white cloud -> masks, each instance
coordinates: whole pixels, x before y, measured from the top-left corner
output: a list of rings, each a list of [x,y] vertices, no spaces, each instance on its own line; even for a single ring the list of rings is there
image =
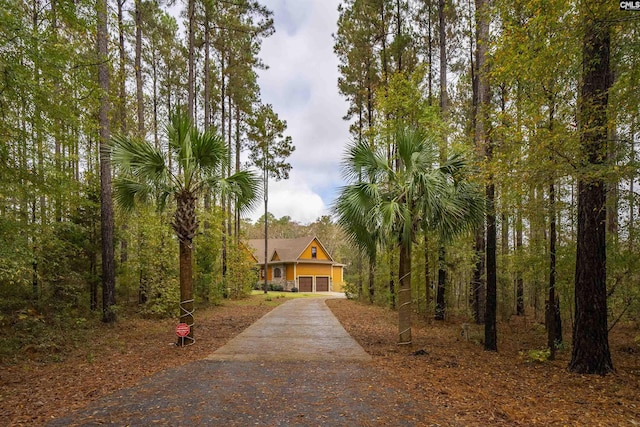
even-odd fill
[[[295,221],[304,224],[311,223],[321,216],[327,214],[327,208],[321,197],[304,184],[304,180],[294,177],[287,181],[269,182],[269,190],[268,211],[278,218],[289,216]],[[254,222],[264,214],[264,204],[260,203],[252,213],[248,217]]]
[[[338,72],[338,62],[333,52],[332,33],[336,32],[338,0],[262,0],[263,4],[273,11],[276,34],[264,41],[260,56],[270,69],[258,73],[263,102],[272,104],[275,110],[288,124],[287,134],[291,135],[296,149],[290,159],[293,169],[289,180],[271,184],[269,211],[277,217],[288,215],[297,221],[307,223],[326,213],[338,188],[342,183],[339,170],[344,147],[349,141],[348,123],[341,119],[347,111],[346,101],[339,95],[337,86]]]

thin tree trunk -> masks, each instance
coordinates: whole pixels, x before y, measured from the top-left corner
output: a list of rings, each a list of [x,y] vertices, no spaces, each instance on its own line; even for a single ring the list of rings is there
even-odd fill
[[[478,96],[476,126],[476,148],[484,151],[484,160],[491,163],[493,154],[493,148],[488,128],[489,124],[488,115],[490,104],[490,99],[488,53],[490,16],[489,11],[489,0],[476,0],[476,56],[477,78],[477,92]],[[497,351],[496,317],[497,293],[496,285],[496,244],[495,187],[492,176],[490,174],[486,187],[487,206],[486,223],[486,296],[485,319],[485,350]]]
[[[445,297],[446,283],[446,271],[445,260],[446,254],[444,246],[440,244],[438,255],[438,280],[436,298],[435,316],[435,320],[445,320],[446,310],[446,301]]]
[[[368,287],[369,301],[372,305],[375,300],[375,275],[376,256],[374,255],[369,257],[369,262]]]
[[[497,275],[496,252],[497,247],[496,236],[495,192],[495,186],[492,181],[492,176],[489,177],[490,182],[487,186],[486,197],[487,195],[487,211],[486,270],[486,300],[485,323],[485,350],[492,351],[497,351],[497,326],[496,322],[497,312]],[[489,161],[492,156],[488,156]]]
[[[141,4],[142,0],[135,0],[135,23],[136,27],[135,48],[135,65],[136,87],[137,116],[138,126],[138,137],[142,139],[145,137],[144,108],[144,98],[142,72],[142,61],[141,57],[142,53],[142,15]]]
[[[210,51],[211,43],[210,38],[210,12],[209,7],[210,3],[205,1],[204,4],[205,13],[204,26],[204,127],[206,131],[209,128],[211,123],[211,89]]]
[[[396,309],[396,298],[395,279],[393,269],[394,259],[394,255],[395,251],[392,249],[390,252],[390,257],[389,264],[390,268],[389,275],[389,284],[388,288],[389,292],[389,304],[391,309],[394,310]]]
[[[188,89],[188,111],[189,119],[194,123],[195,87],[195,12],[195,0],[188,0],[187,15],[188,13],[188,79],[187,83]]]
[[[236,105],[235,110],[235,158],[235,169],[234,173],[240,172],[241,166],[241,114],[240,107]],[[236,244],[240,242],[241,224],[241,220],[240,207],[236,198],[234,201],[234,239]]]
[[[448,123],[449,107],[447,88],[447,65],[446,42],[446,33],[445,12],[446,0],[438,0],[439,35],[440,61],[440,106],[443,123]],[[436,297],[435,320],[444,320],[446,315],[446,300],[445,296],[446,286],[446,266],[445,262],[446,256],[446,251],[444,242],[440,241],[438,251],[438,280]],[[443,142],[440,151],[440,163],[446,162],[448,147],[448,135],[446,129],[443,138]]]
[[[471,299],[470,304],[474,320],[475,323],[479,324],[484,321],[485,311],[485,232],[484,225],[480,225],[475,234],[474,249],[476,261],[474,267],[471,288]]]
[[[629,186],[629,196],[628,200],[629,206],[629,213],[628,215],[629,219],[628,223],[629,233],[628,231],[629,248],[632,249],[634,248],[635,236],[635,191],[634,186],[635,180],[635,176],[630,179]],[[635,147],[636,123],[635,119],[632,119],[631,130],[630,162],[631,164],[635,164]]]
[[[431,282],[429,262],[429,241],[427,233],[426,226],[423,231],[424,233],[424,267],[425,289],[425,302],[426,300],[425,309],[425,313],[428,313],[431,300]]]
[[[125,42],[124,27],[123,6],[127,0],[117,0],[118,37],[119,41],[118,47],[119,53],[119,63],[118,84],[119,94],[118,98],[117,121],[119,125],[121,134],[125,136],[127,131],[126,118],[126,74],[125,67],[126,63]],[[127,224],[121,225],[122,235],[120,249],[120,260],[121,264],[126,264],[128,257]]]
[[[522,268],[519,264],[516,268],[516,315],[521,316],[525,315],[524,294],[524,284],[522,270]],[[521,202],[518,200],[518,210],[516,220],[516,252],[518,256],[521,260],[523,243],[523,223]]]
[[[546,319],[548,339],[548,346],[550,350],[550,360],[554,360],[556,352],[556,336],[557,338],[556,312],[559,307],[556,307],[556,296],[555,292],[556,276],[556,223],[555,200],[555,186],[553,180],[549,187],[549,205],[550,225],[549,248],[549,257],[550,261],[549,280],[548,299],[546,307]]]
[[[264,294],[268,294],[268,252],[267,254],[268,248],[268,180],[269,176],[268,171],[268,164],[267,160],[268,148],[265,143],[263,154],[263,174],[264,196],[263,194],[264,202],[264,272],[264,289],[263,287]]]
[[[103,311],[102,322],[111,323],[116,321],[116,315],[113,309],[115,302],[115,271],[114,248],[114,223],[111,181],[111,162],[109,148],[110,133],[109,112],[109,82],[108,57],[108,41],[107,0],[96,0],[97,22],[98,79],[101,90],[100,94],[99,113],[100,159],[101,205],[102,269]]]

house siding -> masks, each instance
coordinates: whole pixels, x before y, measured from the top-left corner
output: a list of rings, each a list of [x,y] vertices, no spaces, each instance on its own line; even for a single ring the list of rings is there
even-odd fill
[[[299,259],[304,260],[309,260],[313,259],[322,260],[330,260],[329,256],[324,250],[322,246],[315,238],[307,247],[301,255]],[[312,258],[312,246],[317,248],[316,258]]]
[[[299,263],[297,266],[297,276],[331,276],[331,265],[313,264]]]
[[[332,291],[337,292],[343,292],[344,290],[343,267],[339,266],[334,266],[332,269]]]

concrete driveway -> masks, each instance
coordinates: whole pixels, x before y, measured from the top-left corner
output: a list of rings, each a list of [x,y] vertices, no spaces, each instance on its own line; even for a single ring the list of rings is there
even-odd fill
[[[344,329],[325,303],[325,298],[301,298],[290,300],[271,311],[206,359],[211,360],[261,361],[266,362],[289,361],[335,361],[339,360],[360,361],[370,361],[370,357],[364,350]]]
[[[424,404],[418,405],[405,393],[397,389],[388,375],[374,368],[367,353],[346,332],[325,304],[325,298],[299,298],[282,304],[205,359],[160,372],[143,380],[134,387],[121,390],[93,402],[81,410],[50,422],[49,426],[206,426],[245,427],[250,425],[291,427],[322,426],[413,426],[426,425],[421,416],[425,409]]]

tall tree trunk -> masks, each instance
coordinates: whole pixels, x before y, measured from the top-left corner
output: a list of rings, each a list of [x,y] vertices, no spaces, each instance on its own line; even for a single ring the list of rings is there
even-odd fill
[[[401,42],[402,34],[402,24],[401,7],[400,0],[396,0],[396,35],[398,42],[396,45],[398,47],[398,51],[396,52],[397,58],[397,71],[402,73],[402,40]]]
[[[401,242],[400,246],[399,265],[399,269],[398,273],[399,277],[398,304],[398,345],[409,345],[412,343],[411,322],[412,303],[411,292],[411,242]]]
[[[204,25],[204,127],[206,131],[211,123],[211,81],[210,58],[211,37],[210,36],[211,29],[210,28],[210,3],[206,1],[204,3],[205,14]]]
[[[268,151],[265,143],[263,155],[264,162],[263,167],[264,202],[264,286],[263,288],[264,294],[268,294],[268,224],[268,180],[269,176],[268,172],[267,155]]]
[[[425,226],[423,231],[424,233],[424,267],[425,289],[425,313],[428,313],[431,300],[431,282],[429,262],[429,241],[427,233],[426,226]]]
[[[608,93],[611,85],[610,72],[610,21],[593,17],[594,9],[603,8],[603,2],[591,1],[588,15],[584,17],[583,63],[580,106],[579,107],[580,141],[585,158],[585,170],[580,174],[578,184],[578,226],[575,283],[575,315],[572,358],[569,364],[569,371],[586,374],[605,374],[614,370],[608,342],[606,274],[606,186],[601,174],[593,175],[593,169],[600,170],[606,161],[606,150],[608,131],[607,113]]]
[[[560,307],[556,307],[556,296],[555,292],[556,276],[556,235],[555,188],[553,180],[549,187],[549,206],[550,224],[549,247],[549,258],[550,262],[549,275],[549,279],[548,298],[546,308],[546,320],[548,344],[550,351],[550,360],[554,360],[556,351],[557,321],[556,311]]]
[[[524,296],[524,284],[522,270],[522,268],[519,264],[516,268],[516,315],[521,316],[525,315]],[[516,220],[516,252],[521,260],[523,243],[523,223],[521,202],[519,199],[518,204],[518,208]]]
[[[61,176],[65,176],[64,150],[61,139],[62,125],[59,114],[56,114],[54,120],[54,151],[55,169]],[[57,0],[51,0],[50,4],[51,10],[51,23],[52,41],[55,45],[59,43],[58,36],[57,5]],[[54,99],[51,99],[55,110],[60,109],[59,102],[62,90],[61,87],[61,76],[57,68],[50,77],[54,80]],[[55,196],[55,222],[62,222],[63,210],[63,202],[64,194],[58,192]]]
[[[123,7],[126,1],[127,0],[117,0],[117,4],[118,10],[117,14],[118,26],[118,36],[119,42],[118,46],[119,54],[119,62],[118,85],[119,92],[118,99],[117,121],[119,125],[119,129],[122,134],[125,135],[127,130],[126,121],[126,100],[127,96],[126,91],[126,72],[125,70],[126,62],[124,16],[123,15]]]
[[[234,173],[240,172],[241,166],[241,114],[240,107],[236,105],[235,110],[235,168]],[[236,198],[234,201],[234,237],[236,244],[240,242],[241,224],[241,220],[240,207]]]
[[[447,88],[447,63],[446,40],[446,27],[445,14],[446,0],[438,0],[439,37],[439,43],[440,55],[439,59],[440,75],[440,106],[442,115],[446,119],[448,115],[449,107]]]
[[[634,187],[635,177],[631,177],[629,184],[629,196],[628,201],[629,205],[628,222],[628,236],[629,248],[633,250],[634,246],[635,238],[635,191]],[[635,148],[636,126],[636,120],[632,119],[631,129],[630,163],[635,164]]]
[[[368,265],[369,263],[368,280],[368,288],[369,301],[372,305],[375,300],[375,275],[376,255],[371,256],[370,254]]]
[[[195,18],[195,0],[188,0],[187,15],[188,13],[188,79],[187,83],[188,89],[188,115],[190,120],[195,124],[194,104],[195,106],[195,25],[196,27]]]
[[[474,321],[475,323],[479,324],[484,321],[485,311],[485,239],[484,221],[478,228],[475,233],[474,247],[475,257],[476,261],[474,267],[471,286],[470,304]]]
[[[445,260],[446,254],[444,246],[440,244],[438,255],[438,278],[436,298],[435,316],[435,320],[445,320],[446,310],[446,301],[445,297],[446,283],[446,275]]]
[[[491,0],[476,0],[476,53],[477,87],[478,98],[475,136],[477,149],[484,151],[484,161],[491,163],[493,155],[493,149],[488,127],[488,114],[490,106],[490,99],[488,53],[490,16],[489,9]],[[497,297],[496,270],[496,242],[495,187],[492,176],[490,174],[486,187],[487,206],[486,223],[486,296],[485,319],[485,350],[497,351],[496,315]]]
[[[136,27],[135,48],[135,65],[136,87],[137,114],[138,128],[137,132],[139,138],[144,139],[145,135],[144,110],[144,98],[142,72],[142,15],[141,4],[142,0],[135,0],[135,23]]]
[[[495,186],[492,175],[486,189],[487,205],[487,229],[486,252],[486,300],[485,323],[485,350],[493,351],[497,351],[497,325],[496,321],[497,315],[497,274],[496,251],[497,247],[496,236],[495,192]],[[489,161],[492,156],[488,156]]]
[[[388,287],[389,293],[389,305],[392,310],[396,310],[396,298],[395,279],[393,270],[394,260],[394,256],[395,250],[390,250],[390,257],[389,264],[390,268],[389,275],[389,283]]]
[[[431,16],[432,16],[432,0],[426,0],[428,17],[427,22],[427,53],[428,57],[427,60],[429,64],[433,64],[433,36]],[[433,105],[433,68],[431,65],[428,69],[428,96],[428,104],[429,106]]]
[[[114,248],[114,223],[111,180],[111,163],[109,147],[110,133],[109,110],[109,90],[107,0],[96,0],[97,26],[98,82],[101,89],[98,117],[99,121],[100,151],[101,214],[102,258],[103,322],[111,323],[116,321],[116,315],[113,309],[115,302],[115,271]]]
[[[548,346],[550,350],[550,360],[554,360],[556,353],[556,345],[562,341],[562,336],[559,301],[555,293],[556,281],[556,263],[557,225],[556,196],[555,179],[552,171],[551,174],[551,181],[549,187],[549,281],[548,296],[546,306],[546,315],[545,317],[548,337]],[[549,132],[551,136],[554,130],[555,114],[555,99],[551,95],[549,98]],[[551,154],[551,162],[553,163],[555,155]]]
[[[446,0],[438,0],[439,36],[440,60],[440,105],[442,120],[446,125],[448,122],[449,106],[447,88],[447,65],[446,42],[446,34],[445,11]],[[446,300],[445,296],[446,286],[446,266],[445,262],[446,256],[446,251],[443,240],[440,239],[438,251],[438,279],[436,297],[435,320],[444,320],[446,313]],[[446,162],[448,147],[448,130],[445,130],[442,145],[440,149],[440,163]]]
[[[117,120],[121,134],[125,136],[127,131],[126,116],[126,73],[125,69],[126,61],[123,7],[127,0],[117,0],[118,41],[119,61],[118,84],[119,94],[118,99]],[[127,263],[128,257],[127,224],[121,225],[122,235],[120,247],[120,260],[121,264]]]

